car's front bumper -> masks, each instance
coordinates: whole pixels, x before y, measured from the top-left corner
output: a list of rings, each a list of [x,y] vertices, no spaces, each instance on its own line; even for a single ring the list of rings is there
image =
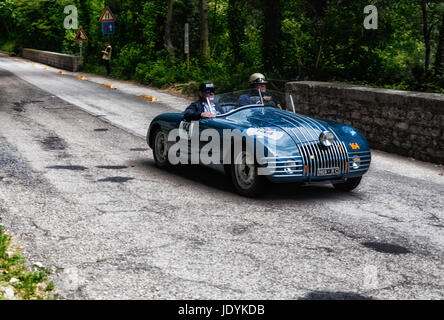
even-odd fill
[[[259,172],[267,177],[271,182],[280,183],[302,182],[303,183],[324,183],[344,181],[349,178],[361,176],[365,174],[369,169],[371,161],[371,153],[368,151],[347,152],[345,157],[327,158],[303,156],[283,157],[270,158],[266,159],[266,164],[261,167]],[[354,166],[353,158],[358,154],[360,158],[360,166]],[[338,174],[326,175],[318,174],[321,172],[328,171],[336,170]]]

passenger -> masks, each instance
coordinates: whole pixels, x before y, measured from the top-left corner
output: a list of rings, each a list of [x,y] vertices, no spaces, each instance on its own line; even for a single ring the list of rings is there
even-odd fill
[[[269,106],[277,108],[282,109],[281,105],[277,104],[273,101],[271,96],[266,96],[266,85],[268,82],[263,74],[259,73],[254,73],[249,77],[250,88],[255,90],[252,90],[251,94],[245,94],[240,96],[238,102],[241,107],[247,105],[258,104],[262,104],[263,101],[264,106]],[[258,91],[260,90],[261,94],[260,98]],[[262,96],[262,100],[261,99]]]
[[[214,84],[210,82],[206,82],[199,85],[199,99],[191,104],[184,112],[184,117],[186,121],[198,120],[202,118],[214,118],[223,112],[220,109],[214,102],[214,93],[215,89]]]

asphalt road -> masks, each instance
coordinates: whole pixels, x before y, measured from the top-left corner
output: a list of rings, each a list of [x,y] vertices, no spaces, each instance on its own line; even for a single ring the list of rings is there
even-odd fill
[[[39,263],[54,271],[51,277],[61,298],[68,299],[419,299],[444,299],[444,269],[443,256],[444,234],[444,179],[442,167],[375,151],[371,168],[359,187],[352,193],[337,192],[331,186],[299,187],[292,185],[276,185],[260,199],[249,199],[236,195],[225,175],[202,167],[157,169],[143,137],[150,121],[157,114],[185,108],[187,101],[158,93],[150,89],[106,79],[118,85],[116,90],[100,87],[101,77],[94,77],[87,81],[77,80],[71,72],[60,76],[55,69],[44,70],[43,66],[0,57],[0,215],[4,226],[21,246],[30,264]],[[149,102],[135,96],[147,90],[160,98],[160,102]]]

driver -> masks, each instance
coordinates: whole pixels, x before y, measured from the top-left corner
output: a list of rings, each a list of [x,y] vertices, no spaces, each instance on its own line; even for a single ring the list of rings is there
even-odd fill
[[[198,120],[202,118],[214,118],[218,115],[222,113],[218,106],[214,102],[214,94],[215,88],[213,83],[210,82],[200,83],[199,90],[199,99],[186,108],[184,112],[184,117],[186,121]]]
[[[256,93],[259,89],[260,90],[262,98],[264,105],[266,105],[277,108],[282,109],[281,105],[277,104],[273,101],[271,96],[266,96],[266,85],[268,82],[263,74],[259,73],[254,73],[249,77],[250,88],[255,89]],[[238,102],[241,107],[246,105],[257,104],[262,104],[260,97],[257,95],[249,94],[245,94],[240,96]],[[254,93],[254,91],[252,89],[252,93]]]

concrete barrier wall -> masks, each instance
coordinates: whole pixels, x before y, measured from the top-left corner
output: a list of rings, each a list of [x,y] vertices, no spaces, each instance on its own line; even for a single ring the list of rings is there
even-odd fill
[[[353,126],[363,133],[373,148],[414,158],[420,160],[444,164],[444,95],[383,89],[333,83],[315,82],[290,82],[286,84],[286,91],[292,94],[295,102],[296,112],[303,114],[342,122]]]
[[[75,56],[53,52],[43,51],[32,49],[24,48],[22,54],[24,58],[28,59],[45,64],[59,68],[75,72],[78,70],[81,64],[81,59],[79,56]]]

